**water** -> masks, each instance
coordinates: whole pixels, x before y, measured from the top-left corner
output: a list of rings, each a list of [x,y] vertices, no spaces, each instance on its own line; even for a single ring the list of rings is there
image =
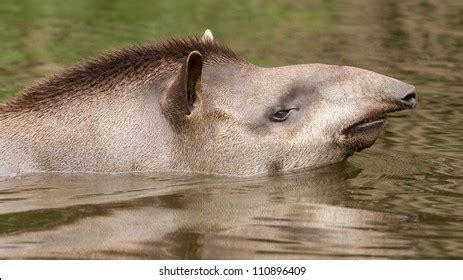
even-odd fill
[[[373,147],[355,155],[346,162],[312,171],[281,176],[238,179],[186,174],[76,175],[34,175],[0,180],[0,258],[152,258],[156,259],[289,258],[385,258],[389,259],[430,258],[463,258],[463,70],[463,5],[461,1],[321,1],[302,3],[287,0],[271,1],[196,1],[192,2],[156,1],[25,1],[1,0],[0,8],[0,100],[4,100],[39,77],[106,50],[173,36],[200,34],[206,28],[212,29],[215,37],[252,62],[264,66],[317,62],[358,66],[397,78],[417,86],[419,102],[417,110],[395,113],[390,119],[382,136]]]

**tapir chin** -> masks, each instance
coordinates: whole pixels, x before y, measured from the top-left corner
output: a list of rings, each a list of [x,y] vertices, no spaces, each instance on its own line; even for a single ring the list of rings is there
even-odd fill
[[[99,172],[174,171],[197,172],[242,176],[261,174],[277,174],[282,172],[319,166],[341,161],[354,153],[372,145],[378,137],[387,113],[416,107],[417,101],[415,88],[407,83],[369,71],[353,67],[318,64],[306,64],[262,69],[242,59],[230,49],[214,40],[208,29],[201,38],[177,39],[120,50],[90,60],[39,81],[5,104],[0,106],[0,175],[7,175],[37,172]]]

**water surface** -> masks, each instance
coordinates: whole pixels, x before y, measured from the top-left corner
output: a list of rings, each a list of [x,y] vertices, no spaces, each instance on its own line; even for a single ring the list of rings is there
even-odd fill
[[[463,4],[459,1],[323,1],[191,1],[53,1],[1,0],[0,8],[0,101],[5,100],[38,78],[110,49],[154,41],[169,37],[200,34],[206,28],[212,29],[215,37],[252,62],[264,66],[317,62],[357,66],[391,76],[417,86],[419,100],[418,109],[392,115],[383,134],[373,147],[355,155],[346,162],[315,170],[278,176],[238,179],[177,173],[120,175],[38,174],[14,178],[3,178],[0,182],[0,258],[148,258],[152,259],[291,258],[377,258],[398,259],[421,258],[463,258],[463,51]]]

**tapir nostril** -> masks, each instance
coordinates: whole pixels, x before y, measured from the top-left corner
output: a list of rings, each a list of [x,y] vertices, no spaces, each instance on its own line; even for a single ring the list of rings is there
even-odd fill
[[[415,87],[412,87],[410,90],[405,93],[405,95],[401,98],[400,102],[410,108],[414,108],[416,106],[417,102],[416,95],[416,91]]]

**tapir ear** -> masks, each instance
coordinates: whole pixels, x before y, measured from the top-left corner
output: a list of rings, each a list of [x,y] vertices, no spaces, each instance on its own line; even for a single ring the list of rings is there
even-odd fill
[[[176,76],[174,81],[168,90],[162,103],[162,108],[165,114],[177,119],[185,117],[187,115],[191,114],[198,99],[198,95],[201,87],[201,76],[203,64],[203,56],[197,51],[192,51],[186,60],[182,65]]]
[[[211,31],[212,30],[207,29],[204,33],[201,39],[201,40],[205,42],[208,41],[213,41],[214,39],[213,40],[213,35]]]

